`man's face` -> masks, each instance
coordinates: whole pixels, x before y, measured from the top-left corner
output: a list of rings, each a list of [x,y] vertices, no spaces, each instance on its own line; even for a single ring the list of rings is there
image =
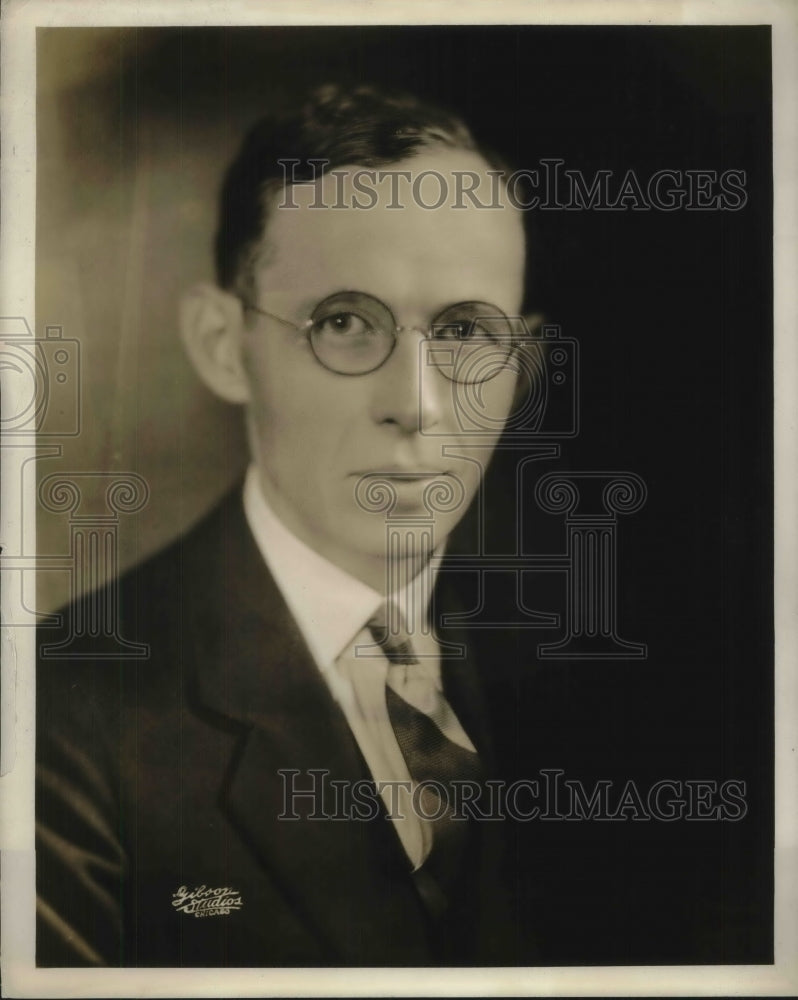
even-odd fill
[[[310,208],[317,192],[303,185],[291,189],[294,208],[273,208],[267,224],[262,262],[256,269],[256,306],[301,326],[319,302],[340,291],[366,292],[388,306],[401,330],[392,353],[381,367],[367,374],[346,375],[327,370],[314,356],[307,333],[255,312],[248,312],[242,347],[249,385],[248,426],[262,491],[281,520],[314,550],[375,587],[384,582],[387,520],[428,517],[431,483],[438,482],[455,497],[450,510],[434,513],[434,546],[442,542],[462,516],[474,494],[512,405],[517,375],[509,368],[475,387],[456,384],[431,363],[423,332],[446,306],[471,301],[491,303],[510,316],[518,315],[522,299],[524,240],[521,218],[513,207],[482,209],[466,201],[466,208],[454,208],[455,171],[479,171],[483,203],[491,186],[484,161],[474,153],[434,147],[389,169],[417,174],[433,169],[444,177],[450,194],[442,207],[434,211],[414,202],[409,182],[400,181],[401,209],[391,208],[390,180],[375,185],[379,202],[371,209],[335,208],[340,180],[327,174],[320,182],[324,208]],[[391,513],[372,509],[377,477],[396,498]],[[434,178],[420,193],[429,205],[439,196]],[[344,201],[350,205],[351,173],[363,168],[353,167],[347,173]],[[476,399],[480,418],[463,421],[463,413],[474,413]]]

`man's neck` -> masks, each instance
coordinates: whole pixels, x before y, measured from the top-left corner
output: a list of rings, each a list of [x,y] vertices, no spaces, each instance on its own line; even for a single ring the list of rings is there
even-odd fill
[[[374,555],[337,544],[327,536],[315,531],[301,519],[259,473],[257,480],[261,495],[285,529],[321,557],[362,583],[383,595],[399,592],[424,570],[432,553],[424,550],[416,541],[401,547],[405,554],[395,558],[389,558],[389,553]],[[407,557],[407,551],[415,554]]]

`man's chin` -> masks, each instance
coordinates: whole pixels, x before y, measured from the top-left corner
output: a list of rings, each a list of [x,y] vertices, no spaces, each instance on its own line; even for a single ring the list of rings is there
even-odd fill
[[[357,530],[351,533],[352,548],[371,560],[424,562],[444,541],[459,519],[441,515],[433,518],[425,507],[420,508],[410,504],[401,506],[397,503],[389,516],[359,513]]]
[[[363,522],[371,522],[368,529],[371,535],[375,527],[384,534],[391,529],[399,530],[422,524],[432,527],[444,537],[464,514],[469,492],[467,485],[459,476],[450,473],[430,474],[387,473],[383,475],[363,476],[358,480],[354,494],[354,501]]]

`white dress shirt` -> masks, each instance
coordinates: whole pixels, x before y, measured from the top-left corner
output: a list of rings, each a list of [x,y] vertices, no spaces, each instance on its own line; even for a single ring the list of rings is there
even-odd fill
[[[414,869],[422,865],[431,845],[430,827],[414,814],[410,800],[410,775],[386,710],[385,688],[390,665],[365,625],[385,601],[385,597],[315,552],[285,527],[263,497],[254,464],[247,471],[243,497],[246,517],[259,549],[298,626],[320,672],[343,711]],[[420,572],[404,589],[392,596],[405,621],[421,664],[412,667],[405,683],[392,681],[393,688],[422,711],[429,708],[429,683],[442,690],[438,645],[428,626],[429,603],[435,579],[435,568]],[[468,749],[475,749],[452,712],[445,728],[446,736]]]

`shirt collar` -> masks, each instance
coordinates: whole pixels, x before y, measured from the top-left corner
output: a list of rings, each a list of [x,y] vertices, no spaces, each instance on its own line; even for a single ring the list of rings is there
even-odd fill
[[[323,670],[328,669],[385,600],[383,595],[338,567],[306,545],[284,525],[267,502],[259,485],[256,467],[252,464],[247,471],[243,498],[246,517],[260,552],[268,566],[318,665]],[[411,630],[415,630],[423,615],[426,619],[437,570],[434,561],[430,571],[420,573],[394,598]]]

